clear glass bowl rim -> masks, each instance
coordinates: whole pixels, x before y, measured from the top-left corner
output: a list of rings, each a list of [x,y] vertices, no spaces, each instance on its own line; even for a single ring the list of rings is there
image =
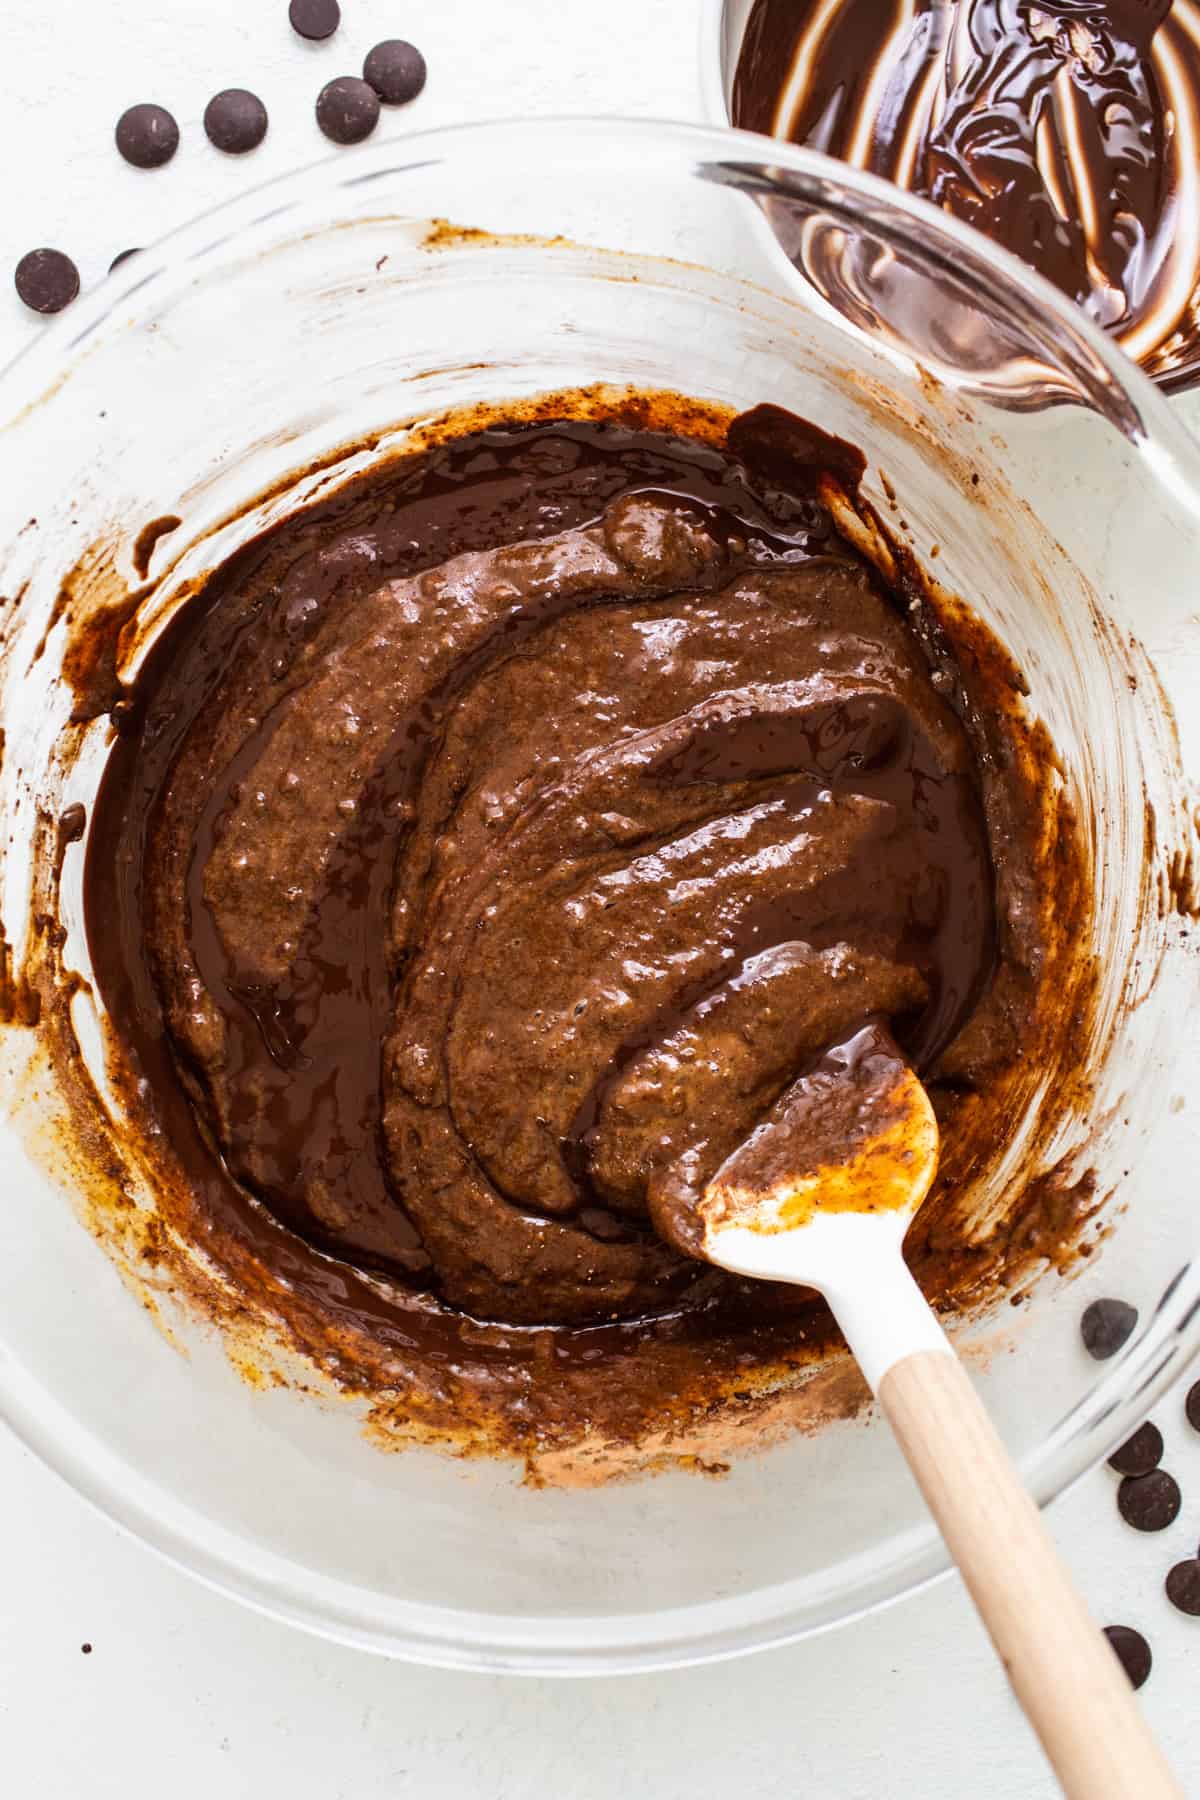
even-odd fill
[[[24,1444],[101,1513],[182,1570],[265,1614],[354,1647],[441,1667],[543,1675],[619,1674],[708,1662],[786,1644],[852,1620],[919,1590],[948,1572],[949,1560],[939,1541],[812,1604],[789,1583],[647,1615],[613,1613],[580,1619],[478,1612],[419,1604],[324,1577],[228,1530],[125,1462],[62,1404],[4,1344],[0,1320],[0,1417]],[[289,212],[335,216],[339,193],[452,158],[485,159],[503,141],[540,159],[555,142],[557,159],[605,154],[607,167],[667,154],[681,176],[722,158],[765,164],[791,178],[787,193],[818,201],[824,190],[849,195],[921,247],[934,242],[987,270],[992,291],[1008,295],[1016,319],[1035,309],[1094,366],[1099,364],[1142,428],[1136,447],[1193,520],[1200,520],[1200,449],[1153,383],[1044,279],[975,231],[890,184],[810,150],[724,127],[639,119],[561,117],[501,120],[414,133],[386,145],[339,153],[252,188],[174,230],[85,296],[0,371],[0,429],[49,397],[71,355],[107,325],[124,330],[139,289],[159,305],[170,285],[237,252],[243,256]],[[1200,1266],[1188,1260],[1146,1326],[1021,1468],[1040,1506],[1058,1497],[1125,1437],[1200,1349]]]

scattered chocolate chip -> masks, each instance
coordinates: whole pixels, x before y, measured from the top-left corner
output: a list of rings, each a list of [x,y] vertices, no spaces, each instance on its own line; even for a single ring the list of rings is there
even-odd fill
[[[113,273],[119,266],[131,257],[140,253],[141,247],[132,247],[119,252],[111,261],[109,267],[109,274]]]
[[[84,1642],[81,1646],[81,1652],[85,1655],[91,1655],[93,1646],[90,1642]]]
[[[240,155],[253,150],[263,141],[268,129],[268,114],[263,102],[252,92],[238,87],[220,91],[211,99],[206,108],[203,121],[206,134],[215,147],[228,154]]]
[[[1200,1381],[1196,1381],[1189,1390],[1185,1402],[1186,1415],[1193,1428],[1200,1432]]]
[[[1130,1627],[1117,1625],[1104,1628],[1104,1634],[1118,1657],[1132,1686],[1136,1690],[1141,1688],[1149,1677],[1154,1662],[1148,1641],[1137,1631]]]
[[[38,248],[22,257],[16,268],[14,278],[17,293],[26,306],[41,314],[56,314],[77,297],[80,287],[79,271],[72,260],[62,252],[49,248]]]
[[[1164,1445],[1161,1433],[1153,1423],[1148,1422],[1140,1428],[1108,1459],[1110,1467],[1122,1475],[1136,1477],[1145,1475],[1157,1468],[1163,1455]]]
[[[363,77],[385,103],[395,105],[407,103],[421,92],[426,83],[427,67],[422,53],[406,40],[392,39],[380,42],[368,53],[363,66]]]
[[[1179,1562],[1170,1571],[1166,1578],[1165,1586],[1168,1600],[1180,1611],[1190,1616],[1200,1617],[1200,1560],[1192,1558]]]
[[[331,37],[339,26],[341,15],[338,0],[290,0],[289,11],[289,20],[297,34],[311,41],[320,41]]]
[[[1119,1485],[1117,1497],[1119,1510],[1123,1519],[1137,1530],[1155,1533],[1167,1528],[1178,1516],[1181,1505],[1181,1492],[1175,1479],[1165,1470],[1157,1469],[1145,1475],[1125,1478]]]
[[[340,77],[331,81],[322,89],[316,104],[316,117],[321,130],[331,140],[342,145],[356,144],[366,138],[374,130],[380,115],[380,101],[373,88],[365,81],[350,77]]]
[[[1138,1318],[1137,1309],[1123,1301],[1104,1298],[1092,1302],[1084,1312],[1081,1322],[1081,1332],[1085,1348],[1096,1360],[1107,1360],[1117,1353],[1128,1340],[1136,1326]]]
[[[174,118],[166,109],[154,104],[139,104],[128,109],[119,119],[115,133],[117,148],[127,162],[142,169],[152,169],[162,166],[174,156],[179,144],[179,128]]]

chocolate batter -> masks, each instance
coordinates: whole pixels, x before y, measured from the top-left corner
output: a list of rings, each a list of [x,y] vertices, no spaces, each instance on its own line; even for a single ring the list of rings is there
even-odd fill
[[[512,1431],[644,1430],[688,1379],[722,1380],[803,1341],[811,1298],[739,1282],[691,1261],[653,1229],[652,1198],[679,1168],[712,1173],[802,1073],[871,1020],[885,1020],[952,1116],[1034,1033],[1041,941],[1020,751],[996,709],[989,727],[943,628],[912,591],[892,592],[838,531],[828,503],[862,473],[858,453],[768,406],[733,420],[717,443],[611,418],[491,426],[407,459],[274,529],[224,566],[163,636],[127,700],[89,838],[86,899],[93,956],[107,1005],[155,1122],[185,1167],[202,1228],[324,1317],[404,1356],[407,1380],[461,1409],[482,1390]],[[628,1391],[603,1402],[570,1369],[617,1359]]]
[[[744,40],[731,103],[734,123],[812,146],[910,189],[983,231],[1047,275],[1168,387],[1193,379],[1200,364],[1200,236],[1196,221],[1200,161],[1200,8],[1188,0],[1069,0],[802,0],[757,0]]]

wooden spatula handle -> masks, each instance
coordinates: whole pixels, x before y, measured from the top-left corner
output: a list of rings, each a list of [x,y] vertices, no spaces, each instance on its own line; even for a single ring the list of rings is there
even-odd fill
[[[1148,1731],[1122,1667],[1085,1607],[1034,1504],[1021,1483],[971,1383],[954,1356],[924,1350],[901,1359],[883,1377],[878,1397],[1005,1667],[1014,1690],[1070,1800],[1179,1800],[1183,1792]]]

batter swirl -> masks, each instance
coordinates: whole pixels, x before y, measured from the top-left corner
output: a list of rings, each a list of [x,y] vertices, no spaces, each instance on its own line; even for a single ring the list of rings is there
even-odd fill
[[[294,1231],[350,1260],[432,1285],[449,1305],[490,1320],[569,1323],[653,1312],[696,1278],[696,1270],[652,1229],[654,1189],[679,1159],[716,1168],[806,1064],[869,1016],[888,1017],[922,1067],[951,1041],[989,977],[994,951],[993,876],[968,735],[896,606],[807,495],[762,494],[737,458],[701,483],[669,445],[644,445],[648,476],[598,504],[589,522],[450,554],[415,573],[394,573],[396,527],[355,528],[296,558],[259,606],[184,734],[151,818],[145,865],[150,962],[182,1073],[230,1172]],[[564,429],[541,447],[578,468],[582,445]],[[475,459],[520,457],[520,440],[501,451],[481,441]]]
[[[952,1305],[1073,1241],[1086,1196],[1008,1182],[1005,1211],[981,1215],[975,1186],[1050,1068],[1067,1094],[1087,975],[1075,952],[1088,890],[1051,748],[1020,720],[1019,679],[985,628],[929,596],[915,565],[864,560],[860,454],[771,406],[738,417],[670,395],[598,402],[585,395],[538,403],[522,421],[434,427],[428,443],[280,523],[221,565],[159,637],[112,715],[118,726],[88,834],[85,902],[93,960],[127,1078],[123,1103],[171,1225],[220,1275],[222,1313],[276,1321],[305,1356],[375,1402],[390,1434],[519,1453],[539,1479],[593,1478],[663,1455],[722,1459],[712,1443],[771,1430],[801,1397],[791,1375],[829,1347],[834,1327],[813,1295],[738,1281],[686,1255],[671,1196],[721,1164],[795,1080],[873,1019],[886,1021],[928,1083],[943,1128],[943,1171],[908,1246],[927,1292]]]

